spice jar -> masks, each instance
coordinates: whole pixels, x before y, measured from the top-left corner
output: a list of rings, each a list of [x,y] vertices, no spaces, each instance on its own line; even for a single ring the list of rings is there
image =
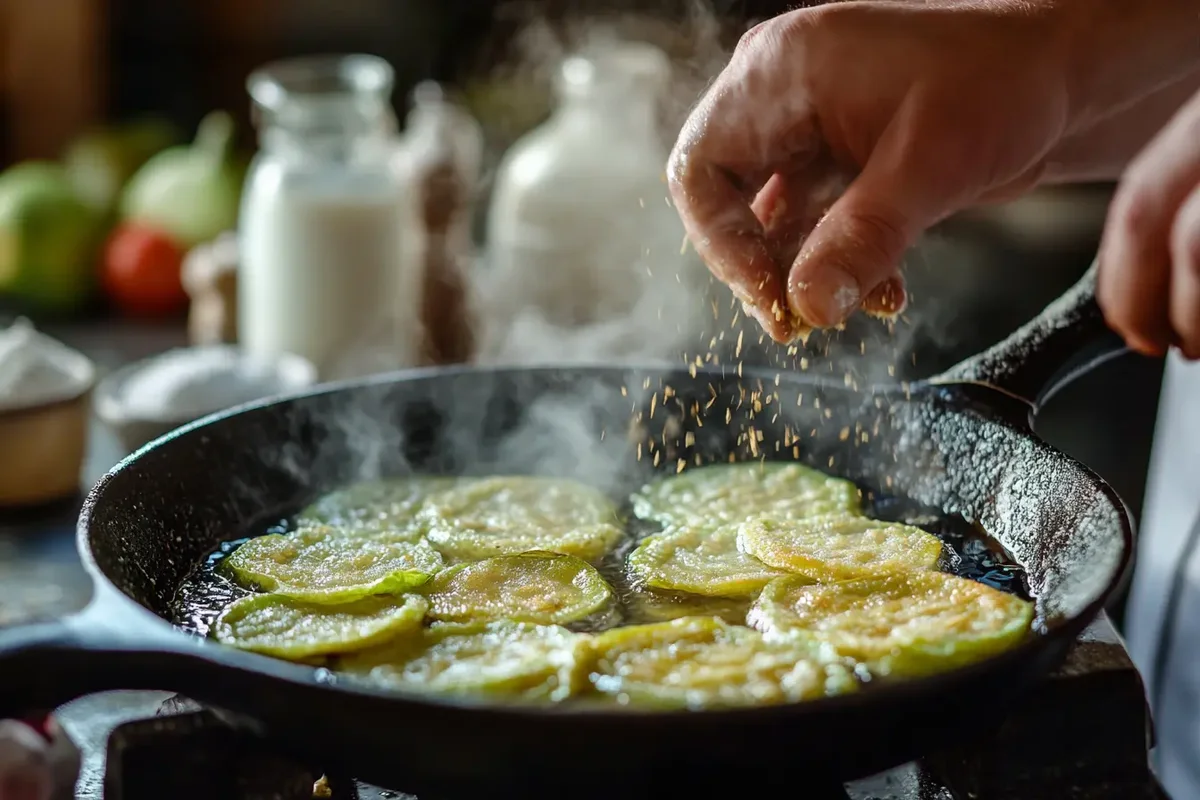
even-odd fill
[[[474,343],[468,272],[474,249],[471,240],[472,207],[479,174],[483,144],[481,127],[467,111],[448,98],[439,84],[428,82],[419,85],[413,93],[413,107],[409,115],[406,139],[406,164],[413,195],[417,234],[416,260],[423,363],[444,364],[465,362],[471,357]]]
[[[396,145],[396,120],[390,104],[394,72],[386,62],[368,55],[298,58],[270,65],[251,74],[248,83],[259,130],[260,150],[251,166],[241,207],[238,328],[241,345],[252,354],[267,356],[288,352],[303,356],[317,365],[323,380],[412,365],[416,359],[416,342],[402,289],[405,195],[392,163]]]
[[[195,247],[187,254],[182,267],[182,283],[190,299],[188,326],[189,340],[193,345],[230,344],[237,342],[237,272],[239,260],[239,248],[236,233],[228,232],[220,236],[212,242]]]

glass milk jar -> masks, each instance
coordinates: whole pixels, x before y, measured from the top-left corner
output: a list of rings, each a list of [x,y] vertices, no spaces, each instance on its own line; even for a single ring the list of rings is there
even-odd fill
[[[393,85],[393,69],[380,58],[356,55],[294,59],[269,65],[253,73],[248,81],[259,131],[260,150],[253,162],[243,195],[238,231],[243,252],[239,276],[239,328],[242,345],[255,354],[296,353],[316,363],[323,380],[406,366],[415,360],[412,316],[402,305],[406,196],[391,163],[397,142],[397,123],[390,101]]]

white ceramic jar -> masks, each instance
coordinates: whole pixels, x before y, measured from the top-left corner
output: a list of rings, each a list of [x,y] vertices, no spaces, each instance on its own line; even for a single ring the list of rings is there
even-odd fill
[[[619,42],[590,54],[570,57],[562,65],[557,86],[559,104],[550,118],[513,145],[498,168],[487,224],[488,259],[479,294],[486,310],[483,359],[512,362],[580,360],[657,355],[682,327],[680,320],[704,305],[698,286],[708,278],[692,254],[680,254],[685,230],[669,201],[664,169],[669,149],[658,127],[659,102],[669,79],[669,63],[663,51],[643,43]]]

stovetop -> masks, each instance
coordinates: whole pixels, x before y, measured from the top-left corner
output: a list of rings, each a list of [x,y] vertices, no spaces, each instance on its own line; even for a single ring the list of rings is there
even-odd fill
[[[1147,753],[1149,730],[1142,685],[1120,641],[1106,619],[1101,619],[1083,636],[1062,668],[1013,707],[995,710],[1008,715],[997,732],[973,740],[956,752],[943,752],[886,773],[830,790],[804,789],[808,800],[1167,800],[1150,773]],[[78,800],[207,800],[218,797],[233,800],[402,800],[404,786],[380,788],[357,782],[351,776],[323,775],[320,765],[304,763],[226,723],[222,713],[204,709],[184,698],[158,692],[118,692],[84,698],[60,709],[57,717],[83,754],[76,796]],[[996,727],[982,720],[981,729]]]

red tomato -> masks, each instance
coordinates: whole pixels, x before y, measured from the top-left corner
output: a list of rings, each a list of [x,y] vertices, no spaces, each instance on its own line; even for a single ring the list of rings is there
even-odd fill
[[[102,262],[102,282],[107,295],[118,309],[131,316],[146,317],[161,317],[177,313],[187,306],[188,298],[181,281],[181,271],[185,253],[170,237],[154,229],[127,223],[117,227],[106,242]]]

